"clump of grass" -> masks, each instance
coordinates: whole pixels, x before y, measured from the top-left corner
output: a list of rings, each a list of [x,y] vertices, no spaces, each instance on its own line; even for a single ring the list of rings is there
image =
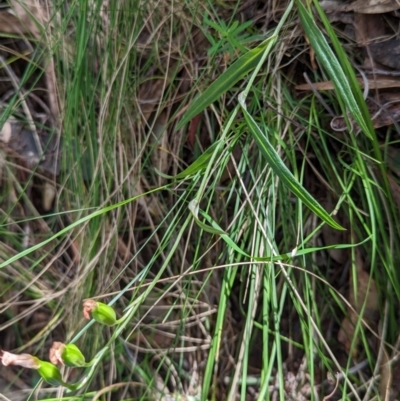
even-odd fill
[[[338,390],[344,399],[378,394],[367,382],[381,353],[370,339],[379,338],[381,348],[396,347],[397,325],[398,276],[393,269],[398,231],[396,207],[386,177],[383,154],[348,59],[323,13],[319,15],[330,42],[322,34],[321,22],[298,2],[285,2],[285,8],[270,10],[281,22],[263,20],[264,14],[254,15],[255,25],[240,21],[245,11],[238,5],[221,4],[219,8],[204,3],[163,3],[121,2],[119,7],[99,2],[82,1],[65,9],[53,8],[52,33],[57,40],[47,50],[55,60],[60,108],[62,162],[53,214],[42,217],[33,205],[23,217],[13,214],[14,204],[8,206],[2,216],[18,228],[38,223],[38,235],[30,235],[30,248],[4,224],[1,272],[6,279],[1,291],[7,318],[1,329],[7,329],[3,346],[40,355],[51,341],[79,342],[83,353],[98,361],[91,367],[89,382],[73,395],[79,399],[105,395],[124,399],[159,399],[177,395],[205,399],[316,399],[331,389],[324,379],[327,372],[343,372]],[[293,82],[299,79],[295,69],[307,69],[309,47],[302,34],[306,33],[320,65],[315,79],[328,75],[337,88],[329,100],[333,109],[351,113],[365,135],[332,136],[318,98],[312,95],[301,98],[293,93]],[[344,316],[351,310],[345,297],[349,281],[357,295],[357,251],[369,266],[370,287],[373,279],[381,306],[383,332],[371,326],[364,299],[357,311],[356,325],[347,350],[336,339]],[[108,299],[122,317],[116,327],[89,331],[91,324],[83,325],[76,311],[84,298]],[[8,163],[7,187],[17,187],[20,204],[31,205],[26,188],[11,180],[14,167]],[[353,366],[366,359],[370,372],[355,378]],[[349,261],[347,267],[333,258],[333,250]],[[22,322],[25,316],[33,316],[37,325]],[[75,371],[66,369],[63,380],[69,381]],[[334,238],[335,229],[345,227],[347,231]],[[68,393],[59,393],[59,399],[71,399]],[[257,30],[264,22],[268,32]],[[40,388],[38,398],[47,397]]]

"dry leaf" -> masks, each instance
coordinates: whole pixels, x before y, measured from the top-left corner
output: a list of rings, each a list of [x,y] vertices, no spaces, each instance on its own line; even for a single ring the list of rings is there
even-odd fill
[[[391,365],[392,375],[391,395],[393,400],[399,400],[400,394],[400,361],[396,358],[394,358]]]
[[[396,70],[400,70],[400,40],[396,39],[392,39],[384,42],[372,43],[368,45],[369,51],[373,59],[383,65],[392,68]]]
[[[53,183],[46,181],[44,184],[44,186],[42,194],[42,202],[43,210],[47,212],[51,210],[56,194],[57,193],[55,185]]]
[[[154,167],[158,169],[161,173],[167,174],[172,162],[172,157],[169,144],[167,127],[168,115],[166,111],[163,111],[159,116],[154,124],[153,129],[153,137],[155,140],[151,143],[154,148],[152,155],[152,163]],[[158,176],[158,185],[163,185],[165,181],[164,177]]]
[[[346,243],[348,242],[348,235],[346,231],[341,231],[334,229],[328,225],[324,225],[322,229],[322,237],[325,245],[327,246]],[[341,249],[329,249],[328,252],[331,258],[335,261],[343,265],[344,265],[349,258],[349,251],[343,248]],[[326,200],[323,203],[324,208],[327,210],[333,210],[335,205],[332,196],[328,196]],[[336,216],[337,221],[343,226],[346,227],[348,222],[340,211]]]
[[[365,303],[365,307],[362,319],[369,324],[373,322],[379,305],[378,298],[378,294],[374,280],[371,279],[369,274],[364,269],[364,264],[360,252],[356,250],[356,258],[355,262],[356,266],[356,277],[357,281],[356,286],[354,286],[353,279],[353,275],[350,276],[349,301],[353,308],[353,309],[348,308],[347,318],[346,316],[342,322],[341,328],[338,334],[338,341],[342,343],[348,352],[350,351],[350,345],[353,340],[355,326],[359,318],[359,314]],[[353,350],[353,357],[356,352],[357,340]],[[354,292],[356,288],[357,293]]]
[[[354,331],[354,326],[352,322],[351,322],[349,318],[345,317],[341,323],[341,327],[338,334],[338,340],[344,347],[347,351],[347,353],[350,349],[352,339]],[[353,314],[355,312],[350,311],[349,314]]]
[[[367,106],[371,116],[374,128],[379,128],[390,125],[395,124],[400,121],[400,100],[397,93],[381,93],[379,97],[379,104],[371,98],[367,100]],[[340,120],[344,120],[340,124],[345,125],[344,117],[336,117],[336,124],[340,123]],[[354,127],[358,125],[351,119]]]
[[[372,120],[374,128],[379,128],[390,125],[395,124],[400,121],[400,100],[385,102],[385,95],[380,96],[380,101],[384,104],[379,105],[374,102],[370,99],[367,100],[367,104]],[[346,123],[343,116],[333,118],[331,124],[331,128],[336,131],[343,131],[347,129]],[[358,126],[351,117],[350,120],[353,126],[358,128]],[[397,93],[393,95],[397,97]]]
[[[400,8],[399,3],[395,0],[358,0],[350,4],[352,11],[357,13],[372,14],[379,14],[394,11]]]
[[[389,182],[391,193],[393,198],[396,203],[398,209],[400,212],[400,186],[394,178],[389,174],[387,174],[387,177]]]
[[[389,147],[387,153],[387,157],[386,161],[387,165],[392,172],[398,177],[400,177],[400,150],[393,147]]]
[[[141,85],[139,92],[138,99],[138,105],[141,111],[143,120],[147,122],[161,100],[163,95],[163,90],[165,86],[165,79],[150,79]]]
[[[6,121],[3,126],[0,132],[0,141],[6,144],[8,144],[10,141],[12,134],[13,129],[12,125],[10,121]]]
[[[199,114],[192,119],[189,125],[189,127],[187,135],[187,141],[192,150],[195,146],[196,135],[199,124],[201,120],[201,115]]]
[[[378,14],[364,14],[354,13],[354,28],[356,37],[356,41],[359,46],[366,46],[374,41],[379,40],[385,35],[385,24],[382,23],[382,17]]]
[[[384,92],[379,94],[379,103],[372,98],[368,98],[366,103],[371,116],[374,128],[379,128],[390,125],[395,124],[400,121],[400,100],[397,92]],[[395,78],[376,77],[377,79],[368,81],[370,89],[400,87],[400,78],[393,77]],[[331,124],[331,128],[335,131],[343,131],[347,130],[347,126],[343,116],[337,116],[332,119]],[[312,85],[314,90],[329,90],[334,89],[331,81],[314,84]],[[311,85],[305,84],[297,87],[296,89],[305,90],[311,89]],[[357,126],[353,119],[349,117],[353,127],[357,127]]]
[[[324,225],[322,229],[322,234],[325,245],[329,246],[330,245],[345,243],[344,239],[346,235],[346,232],[333,229],[330,226]],[[348,260],[349,256],[349,251],[343,248],[341,249],[329,249],[328,252],[331,258],[338,263],[343,264]]]
[[[242,149],[240,145],[236,145],[233,150],[231,156],[231,157],[222,173],[220,180],[220,183],[223,185],[232,181],[233,177],[237,177],[237,167],[235,167],[239,161],[242,155]]]
[[[5,9],[0,12],[0,31],[6,33],[25,34],[30,33],[30,29],[27,28],[26,24],[22,23],[21,19],[11,13],[9,9]]]
[[[120,236],[118,236],[117,247],[118,252],[118,256],[121,258],[123,266],[129,260],[133,258],[133,256],[130,250],[126,244],[125,243],[124,239]]]

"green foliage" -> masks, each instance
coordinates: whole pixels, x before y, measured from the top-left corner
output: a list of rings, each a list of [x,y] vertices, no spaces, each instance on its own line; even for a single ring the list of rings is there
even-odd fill
[[[243,44],[251,42],[260,39],[260,35],[252,35],[248,32],[249,28],[253,25],[253,21],[250,20],[240,24],[239,21],[235,21],[229,26],[222,20],[220,20],[216,23],[211,20],[205,15],[204,19],[204,23],[214,29],[219,34],[220,38],[216,39],[210,34],[206,32],[205,34],[211,45],[207,53],[211,57],[215,56],[218,53],[228,52],[231,58],[233,58],[235,53],[239,50],[243,53],[249,51]]]
[[[262,132],[251,116],[247,111],[247,108],[242,96],[239,99],[247,124],[267,162],[277,175],[287,187],[290,190],[307,206],[318,216],[325,222],[334,228],[342,230],[345,229],[339,225],[311,195],[296,179],[284,163],[268,139],[267,135]]]
[[[188,122],[235,85],[238,81],[242,79],[257,66],[266,52],[270,51],[276,40],[276,36],[272,35],[271,37],[265,40],[255,48],[248,51],[237,60],[221,75],[194,101],[179,123],[177,129],[181,128]]]
[[[377,366],[364,315],[366,300],[362,300],[346,367],[338,363],[336,337],[326,330],[326,321],[337,331],[348,308],[343,289],[348,287],[347,277],[338,289],[335,281],[345,267],[331,260],[332,251],[345,251],[357,292],[355,254],[361,250],[372,280],[377,283],[380,299],[386,301],[383,339],[393,345],[397,338],[399,275],[393,267],[400,256],[398,247],[400,225],[397,210],[388,186],[381,150],[387,147],[377,140],[366,105],[348,57],[316,0],[314,5],[319,20],[300,2],[289,2],[279,22],[260,38],[250,22],[239,23],[234,11],[226,22],[218,14],[190,1],[177,11],[168,4],[133,2],[123,10],[110,6],[105,22],[101,2],[72,2],[59,26],[55,15],[52,28],[59,39],[50,49],[58,61],[57,77],[62,105],[63,162],[56,209],[50,216],[17,217],[8,225],[19,223],[17,234],[2,225],[2,236],[10,239],[2,251],[1,271],[6,280],[0,291],[14,302],[18,293],[43,308],[49,317],[49,325],[28,343],[40,352],[51,331],[64,330],[69,342],[63,360],[66,366],[81,366],[79,383],[62,385],[53,366],[43,377],[54,386],[65,385],[70,389],[56,399],[86,400],[101,396],[152,400],[168,398],[220,399],[222,385],[225,400],[246,400],[250,391],[261,399],[271,400],[271,383],[278,383],[278,398],[287,400],[287,351],[300,355],[310,388],[315,388],[317,373],[342,371],[341,398],[347,400],[359,397],[350,371],[357,339],[372,371]],[[300,20],[321,68],[313,74],[317,80],[333,79],[335,92],[324,95],[334,108],[352,116],[365,135],[332,135],[327,128],[327,118],[314,95],[294,96],[291,63],[307,60],[307,52],[298,46],[308,46],[301,36],[294,38]],[[97,309],[88,312],[93,321],[82,327],[76,311],[84,298],[113,293],[109,306],[95,300]],[[206,34],[209,46],[195,63],[188,58],[193,26]],[[20,229],[30,222],[50,228],[24,246]],[[25,329],[19,331],[22,317],[9,310],[7,316],[16,328],[18,348],[26,345]],[[198,94],[189,105],[181,99],[185,84]],[[226,70],[213,65],[222,53],[230,57]],[[340,236],[325,244],[325,229]],[[201,114],[195,132],[186,125]],[[63,270],[56,263],[64,257],[70,264]],[[3,115],[5,121],[15,105],[9,104]],[[50,399],[48,393],[38,393],[34,397]],[[3,221],[9,221],[13,214],[7,210]],[[116,301],[121,308],[116,316],[113,308]],[[17,195],[28,199],[22,186]],[[158,162],[167,154],[166,168]],[[65,369],[66,381],[70,381],[70,369]],[[82,352],[73,344],[80,340]],[[259,364],[252,370],[254,357]],[[87,363],[83,355],[93,356]]]
[[[328,21],[319,6],[317,6],[332,40],[335,45],[337,56],[333,52],[320,29],[317,26],[315,22],[300,0],[297,1],[299,14],[304,29],[319,60],[333,82],[335,86],[337,94],[345,106],[342,111],[345,115],[349,110],[357,123],[365,134],[372,140],[375,136],[371,118],[353,69],[349,62],[346,54],[337,39]]]

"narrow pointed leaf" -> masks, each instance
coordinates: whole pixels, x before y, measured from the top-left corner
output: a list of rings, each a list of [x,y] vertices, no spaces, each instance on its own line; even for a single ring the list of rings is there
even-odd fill
[[[300,19],[311,45],[321,63],[325,69],[332,81],[338,94],[341,98],[347,108],[352,114],[354,119],[362,130],[369,138],[373,138],[373,128],[368,110],[359,88],[359,84],[356,79],[354,72],[348,62],[343,50],[341,50],[341,60],[347,60],[341,63],[332,50],[323,34],[314,21],[312,17],[300,1],[297,1]]]
[[[188,207],[194,218],[196,223],[198,224],[200,228],[209,233],[217,235],[222,235],[226,234],[222,229],[218,228],[214,228],[211,226],[201,221],[198,216],[200,210],[199,207],[199,203],[197,199],[194,199],[190,202]]]
[[[206,220],[208,220],[213,228],[222,232],[222,234],[220,234],[221,238],[227,243],[227,245],[240,254],[246,257],[251,258],[252,258],[252,256],[243,251],[229,236],[229,235],[225,233],[219,225],[208,215],[203,211],[199,209],[199,213],[203,215],[204,216]]]
[[[266,136],[261,130],[250,114],[247,111],[242,95],[239,96],[239,101],[243,111],[246,122],[258,145],[262,153],[272,169],[281,180],[283,184],[309,207],[315,214],[332,227],[340,230],[344,230],[315,199],[296,179],[289,169],[286,166]]]
[[[215,142],[208,148],[189,166],[184,170],[178,174],[174,176],[168,176],[156,170],[158,174],[165,178],[172,179],[182,179],[195,174],[199,171],[203,170],[207,165],[209,160],[213,154],[220,144],[219,140]]]
[[[277,38],[276,34],[272,36],[264,41],[258,46],[255,48],[250,50],[236,61],[206,89],[204,93],[195,99],[179,123],[177,129],[181,128],[188,122],[203,111],[207,107],[236,84],[241,79],[254,68],[255,68],[266,50],[270,50],[275,43]]]

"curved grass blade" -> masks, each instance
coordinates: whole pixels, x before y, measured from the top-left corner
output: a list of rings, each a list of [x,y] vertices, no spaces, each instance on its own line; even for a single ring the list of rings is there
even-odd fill
[[[198,217],[199,211],[200,211],[199,207],[199,203],[197,199],[193,199],[189,204],[188,208],[195,220],[195,221],[199,226],[201,228],[205,231],[212,234],[220,235],[222,236],[226,234],[220,227],[216,228],[213,228],[213,227],[202,222]]]
[[[239,96],[239,102],[242,108],[246,122],[258,145],[262,153],[272,169],[281,180],[286,187],[294,193],[297,197],[303,201],[306,206],[310,208],[313,212],[329,225],[334,228],[340,230],[346,230],[336,222],[329,214],[296,179],[291,172],[286,166],[272,145],[251,116],[247,111],[244,101],[243,92]]]
[[[156,173],[164,178],[169,179],[182,179],[195,174],[200,171],[204,169],[207,165],[209,160],[215,151],[218,147],[221,141],[218,140],[209,147],[189,166],[184,170],[174,176],[170,176],[163,173],[155,168]]]
[[[255,48],[250,50],[236,61],[221,75],[196,99],[193,102],[177,126],[177,130],[181,128],[188,122],[203,111],[207,107],[216,100],[224,93],[231,88],[241,79],[254,68],[255,68],[267,49],[270,50],[275,43],[277,38],[277,34],[274,34]]]

